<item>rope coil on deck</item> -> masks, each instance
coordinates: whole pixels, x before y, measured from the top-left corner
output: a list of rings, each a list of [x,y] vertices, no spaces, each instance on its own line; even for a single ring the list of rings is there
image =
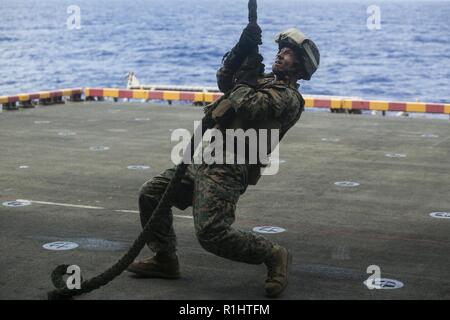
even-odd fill
[[[175,175],[167,187],[163,195],[161,200],[144,228],[127,253],[117,262],[101,274],[81,283],[81,289],[68,289],[63,281],[63,277],[66,273],[68,265],[64,264],[57,266],[53,271],[51,277],[53,283],[56,288],[55,290],[48,292],[48,300],[63,300],[70,299],[74,296],[90,292],[99,288],[107,284],[123,272],[135,259],[145,245],[151,231],[152,223],[154,218],[167,213],[173,192],[181,180],[187,168],[186,164],[180,164],[177,168]]]

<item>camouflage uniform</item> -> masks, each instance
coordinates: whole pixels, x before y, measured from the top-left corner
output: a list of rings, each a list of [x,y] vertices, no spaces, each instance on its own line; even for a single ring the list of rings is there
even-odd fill
[[[236,204],[241,194],[245,192],[249,183],[249,175],[261,168],[257,165],[241,164],[203,164],[197,165],[193,164],[188,166],[187,172],[181,183],[180,189],[173,199],[173,206],[182,210],[192,205],[196,235],[203,248],[212,253],[231,260],[255,264],[263,263],[269,256],[273,247],[272,243],[264,237],[251,232],[240,231],[231,227],[235,219]],[[298,85],[275,81],[274,74],[269,74],[259,79],[255,87],[244,84],[233,85],[228,82],[233,80],[223,66],[218,72],[218,78],[219,88],[232,88],[220,99],[206,108],[207,112],[214,110],[223,99],[229,99],[236,111],[236,118],[241,121],[230,125],[231,128],[240,127],[244,129],[251,128],[258,129],[263,128],[280,129],[280,140],[291,126],[299,119],[304,107],[304,101],[297,89]],[[175,168],[171,168],[147,182],[141,187],[139,202],[142,224],[145,224],[175,172]],[[154,222],[152,236],[148,244],[151,249],[156,252],[176,252],[176,238],[173,228],[171,211],[161,218]]]

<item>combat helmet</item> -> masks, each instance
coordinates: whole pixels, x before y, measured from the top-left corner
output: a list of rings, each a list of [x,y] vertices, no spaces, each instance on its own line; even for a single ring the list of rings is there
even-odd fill
[[[320,59],[320,55],[319,50],[313,41],[307,38],[303,33],[298,30],[294,28],[290,28],[280,33],[276,36],[275,42],[278,43],[280,50],[285,47],[293,49],[303,66],[306,74],[302,78],[309,81],[311,77],[319,67]]]

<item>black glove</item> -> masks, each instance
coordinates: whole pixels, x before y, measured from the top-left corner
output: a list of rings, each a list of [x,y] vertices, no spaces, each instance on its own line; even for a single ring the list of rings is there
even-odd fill
[[[243,62],[238,70],[234,75],[233,81],[234,85],[241,84],[247,84],[248,86],[255,87],[258,85],[258,79],[262,76],[264,72],[265,66],[262,62],[264,58],[258,53],[252,53]]]
[[[245,55],[255,51],[258,47],[258,46],[262,44],[262,31],[258,24],[254,23],[249,23],[243,30],[237,45],[239,51],[240,51]]]
[[[249,23],[243,30],[238,43],[234,47],[233,49],[224,56],[222,62],[225,67],[232,73],[236,71],[241,65],[246,58],[251,54],[258,53],[258,46],[262,44],[261,35],[262,32],[260,27],[255,23]]]

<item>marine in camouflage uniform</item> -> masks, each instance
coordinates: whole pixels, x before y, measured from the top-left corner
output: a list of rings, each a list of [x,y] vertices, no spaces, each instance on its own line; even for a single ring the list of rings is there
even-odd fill
[[[261,164],[190,164],[179,188],[172,201],[173,206],[183,210],[192,205],[196,236],[202,247],[213,254],[236,261],[252,264],[266,263],[269,267],[275,248],[280,248],[264,237],[251,232],[239,230],[231,227],[235,220],[236,205],[241,194],[245,192],[249,184],[256,184],[260,176]],[[227,129],[278,129],[280,140],[299,119],[304,108],[304,101],[298,90],[297,79],[301,76],[281,77],[283,73],[261,74],[257,72],[251,77],[247,76],[252,72],[263,69],[262,59],[256,51],[247,54],[237,69],[233,60],[231,64],[225,58],[224,63],[217,73],[218,85],[225,95],[204,109],[206,114],[213,117],[219,117],[221,105],[228,105],[233,112],[232,120],[226,123],[217,118],[222,133]],[[153,221],[151,236],[147,245],[156,253],[155,257],[133,263],[128,270],[141,275],[175,278],[179,278],[178,263],[175,253],[176,249],[176,238],[173,227],[172,214],[170,210],[159,219]],[[175,168],[171,168],[145,183],[140,190],[139,205],[142,226],[145,226],[175,172]],[[288,44],[279,42],[280,50],[273,70],[282,69],[289,57],[283,57],[291,49],[291,55],[296,56]],[[271,289],[266,286],[266,291],[269,296],[277,296],[284,288],[287,282],[287,269],[284,279],[276,279],[274,273],[271,280],[275,281],[277,288]],[[228,59],[234,54],[233,50],[228,55]],[[303,66],[302,75],[306,77]],[[299,32],[295,30],[294,36]],[[286,252],[284,259],[288,257]]]

